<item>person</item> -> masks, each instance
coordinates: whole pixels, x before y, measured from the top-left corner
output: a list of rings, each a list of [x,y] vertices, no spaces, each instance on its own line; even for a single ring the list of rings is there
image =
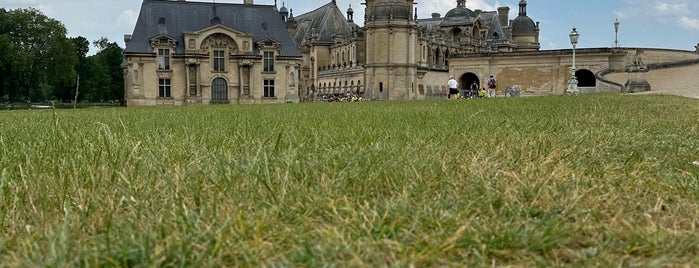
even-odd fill
[[[481,98],[486,97],[486,92],[485,88],[481,88],[478,92],[478,98]]]
[[[453,76],[450,76],[450,78],[448,82],[449,93],[448,98],[451,99],[457,99],[459,91],[458,90],[458,83],[454,78]]]
[[[496,94],[497,82],[493,75],[490,75],[490,76],[487,81],[487,87],[488,85],[487,93],[487,97],[492,98],[492,97],[496,97]]]
[[[472,99],[475,96],[477,91],[478,91],[479,87],[479,86],[475,80],[470,87],[471,95]]]

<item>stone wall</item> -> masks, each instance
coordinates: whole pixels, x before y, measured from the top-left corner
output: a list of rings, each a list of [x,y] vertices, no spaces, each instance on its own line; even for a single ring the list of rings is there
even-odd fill
[[[522,95],[538,95],[563,94],[566,89],[572,63],[572,49],[566,50],[556,50],[532,52],[455,55],[450,60],[449,72],[457,76],[467,73],[473,73],[483,80],[492,74],[498,79],[498,91],[502,92],[507,86],[522,85]],[[623,70],[632,65],[638,60],[636,48],[590,48],[590,49],[576,49],[576,70],[590,71],[593,75],[605,70]],[[690,51],[659,49],[642,49],[641,58],[644,65],[695,59],[699,59],[699,53]],[[595,86],[588,88],[590,92],[611,91],[618,91],[619,85],[595,79]]]
[[[699,53],[688,51],[667,49],[645,48],[627,48],[628,53],[626,59],[627,65],[631,65],[634,61],[636,57],[637,51],[642,51],[640,54],[645,65],[688,60],[699,59]]]

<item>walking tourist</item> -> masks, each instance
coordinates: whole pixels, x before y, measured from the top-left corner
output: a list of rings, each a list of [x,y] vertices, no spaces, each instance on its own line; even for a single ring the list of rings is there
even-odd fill
[[[487,88],[488,86],[487,93],[487,97],[489,98],[496,97],[496,94],[497,82],[493,75],[490,75],[490,76],[487,81]]]
[[[477,92],[479,88],[479,86],[477,82],[475,81],[471,84],[470,88],[471,94],[472,99],[475,95],[476,97]]]
[[[448,98],[451,99],[457,99],[459,91],[458,90],[458,83],[454,78],[453,76],[450,76],[450,78],[448,82],[449,93]]]

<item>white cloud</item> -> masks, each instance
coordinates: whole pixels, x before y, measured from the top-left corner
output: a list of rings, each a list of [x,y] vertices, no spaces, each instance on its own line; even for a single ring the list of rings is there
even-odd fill
[[[39,5],[34,7],[39,10],[45,15],[52,18],[56,16],[55,12],[53,7],[49,5]]]
[[[620,11],[614,11],[614,13],[616,17],[616,18],[623,19],[628,18],[629,16],[626,12]]]
[[[130,10],[126,10],[121,13],[118,17],[116,21],[117,25],[121,28],[125,27],[129,28],[133,28],[135,25],[139,15],[137,11]]]
[[[658,4],[655,8],[660,14],[658,15],[671,15],[684,14],[687,12],[688,8],[687,4],[682,3],[678,4],[662,3],[658,3]]]
[[[693,0],[624,0],[625,6],[621,12],[625,13],[629,18],[638,17],[643,17],[647,18],[652,17],[675,17],[682,15],[694,14],[699,11],[699,1]]]
[[[686,17],[681,17],[679,20],[680,26],[684,27],[685,28],[695,30],[699,30],[699,19],[692,18]]]
[[[447,12],[456,7],[456,0],[438,0],[434,1],[423,1],[419,2],[416,6],[418,8],[419,18],[427,18],[433,13],[440,13],[441,16],[444,16]],[[484,0],[473,0],[466,2],[466,7],[472,10],[480,9],[486,11],[493,11],[497,9],[491,5],[487,4]]]
[[[31,5],[37,3],[37,1],[35,0],[6,0],[8,1],[2,1],[6,3],[3,3],[4,6],[6,4],[11,6],[14,5]]]

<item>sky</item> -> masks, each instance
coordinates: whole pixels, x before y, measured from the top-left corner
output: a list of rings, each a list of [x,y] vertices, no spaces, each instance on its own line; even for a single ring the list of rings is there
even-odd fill
[[[699,42],[699,1],[695,0],[528,0],[527,15],[535,21],[540,23],[540,41],[542,50],[567,49],[572,47],[568,35],[574,26],[581,36],[577,48],[612,47],[615,39],[614,21],[619,20],[618,40],[621,47],[641,47],[689,50],[694,51]],[[124,47],[123,35],[132,33],[139,11],[142,0],[0,0],[0,8],[12,9],[33,7],[41,11],[46,15],[63,23],[67,28],[69,37],[83,36],[91,41],[104,37]],[[429,18],[433,12],[439,13],[443,16],[457,5],[455,0],[415,0],[419,18]],[[510,19],[514,19],[518,14],[518,0],[467,0],[466,6],[473,10],[479,9],[491,11],[503,6],[510,6]],[[283,5],[292,10],[294,15],[298,16],[331,2],[333,0],[276,0],[278,8]],[[354,11],[355,24],[363,25],[364,9],[363,0],[335,0],[340,10],[345,11],[351,6]],[[254,0],[255,4],[275,5],[275,0]],[[218,3],[243,3],[243,0],[215,0]],[[91,48],[90,54],[96,53],[96,48]],[[195,0],[199,2],[209,2],[213,0]]]

